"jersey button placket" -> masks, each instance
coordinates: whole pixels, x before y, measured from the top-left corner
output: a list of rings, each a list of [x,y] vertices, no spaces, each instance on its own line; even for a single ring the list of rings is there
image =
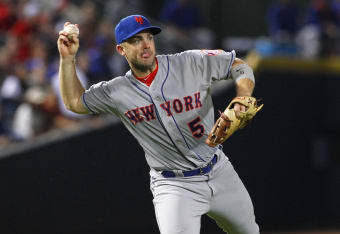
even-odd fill
[[[174,128],[173,124],[169,121],[169,119],[164,120],[166,121],[166,128],[171,136],[174,137],[173,132],[174,134]],[[166,116],[165,118],[167,118]]]
[[[178,139],[175,141],[177,145],[182,147],[183,145],[183,144],[182,140]]]

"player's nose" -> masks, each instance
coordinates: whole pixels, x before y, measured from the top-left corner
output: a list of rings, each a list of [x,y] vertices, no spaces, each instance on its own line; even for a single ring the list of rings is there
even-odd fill
[[[151,45],[150,41],[144,39],[143,42],[143,48],[150,48],[150,43]]]

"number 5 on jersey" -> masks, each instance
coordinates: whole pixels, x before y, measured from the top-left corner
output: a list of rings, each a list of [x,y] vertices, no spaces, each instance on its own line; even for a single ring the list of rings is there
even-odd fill
[[[204,127],[201,123],[201,119],[199,116],[197,117],[188,123],[188,126],[192,133],[193,137],[198,138],[196,139],[200,139],[204,134],[204,130],[205,131]]]

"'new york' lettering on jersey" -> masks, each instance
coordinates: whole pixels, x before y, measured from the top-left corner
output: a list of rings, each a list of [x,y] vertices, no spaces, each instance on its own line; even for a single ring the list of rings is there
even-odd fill
[[[192,96],[188,96],[184,97],[181,99],[173,99],[175,100],[165,102],[159,105],[166,112],[168,116],[172,116],[174,112],[178,114],[183,112],[183,108],[186,112],[188,111],[202,107],[202,104],[200,98],[200,93],[198,92]],[[144,120],[148,121],[157,119],[156,118],[154,104],[150,105],[136,108],[125,112],[125,116],[130,120],[132,124],[136,125],[139,123],[143,122]],[[143,115],[140,114],[142,113]]]

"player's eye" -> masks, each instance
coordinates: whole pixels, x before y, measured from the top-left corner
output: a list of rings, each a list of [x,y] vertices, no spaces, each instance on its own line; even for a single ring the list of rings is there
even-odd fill
[[[140,40],[139,38],[131,38],[127,40],[128,43],[133,44],[137,44],[141,41]]]
[[[150,41],[153,40],[153,36],[154,35],[150,34],[149,33],[148,38]]]
[[[136,39],[138,38],[132,40],[133,45],[134,44],[138,44],[140,41],[140,39]]]

